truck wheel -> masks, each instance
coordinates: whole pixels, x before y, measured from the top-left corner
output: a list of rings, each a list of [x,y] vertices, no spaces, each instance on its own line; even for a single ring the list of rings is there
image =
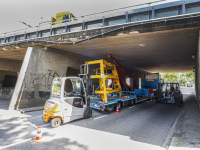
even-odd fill
[[[134,100],[130,100],[129,102],[129,106],[133,106],[134,104]]]
[[[117,109],[117,104],[118,106],[120,111],[121,107],[121,102],[117,102],[115,105],[115,112]]]
[[[51,120],[51,127],[56,128],[59,126],[60,126],[61,122],[61,119],[59,118],[55,118]]]
[[[90,118],[92,115],[92,108],[88,107],[87,107],[84,112],[83,118],[84,117],[86,119]]]
[[[158,98],[156,96],[155,100],[158,104]]]
[[[180,106],[183,106],[183,100],[180,100]]]

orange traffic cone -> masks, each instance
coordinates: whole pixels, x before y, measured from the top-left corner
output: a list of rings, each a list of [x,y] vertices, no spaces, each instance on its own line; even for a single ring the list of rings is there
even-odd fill
[[[31,141],[33,142],[40,143],[42,138],[41,125],[39,124],[37,132],[37,134],[36,138]]]
[[[119,110],[119,108],[117,104],[117,108],[115,113],[120,113]]]

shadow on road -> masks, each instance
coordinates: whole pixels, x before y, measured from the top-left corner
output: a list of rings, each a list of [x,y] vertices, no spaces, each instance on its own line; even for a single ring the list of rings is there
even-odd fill
[[[68,124],[74,126],[90,129],[97,131],[101,131],[109,133],[114,134],[122,135],[134,141],[140,142],[157,146],[161,146],[163,142],[175,120],[181,109],[177,107],[173,104],[163,104],[157,103],[153,101],[149,102],[150,101],[138,104],[131,108],[127,107],[123,108],[120,112],[120,114],[116,114],[115,112],[99,112],[100,116],[105,115],[107,116],[99,119],[95,119],[96,116],[90,119],[82,119],[71,122],[70,123],[61,125],[61,129],[66,128]],[[50,124],[42,122],[42,111],[33,112],[27,113],[21,118],[15,117],[6,120],[0,120],[0,147],[4,146],[21,141],[26,139],[35,137],[37,129],[38,124]],[[57,138],[52,142],[47,140],[38,145],[31,142],[27,142],[22,145],[27,147],[25,149],[46,149],[48,144],[49,149],[72,149],[73,146],[75,150],[76,149],[88,149],[88,147],[79,143],[76,141],[71,141],[64,136],[61,138]],[[49,125],[43,135],[46,139],[56,136],[56,133],[49,133],[48,130],[54,130]],[[184,99],[186,99],[188,95],[184,95]],[[18,149],[18,146],[12,148],[14,149]],[[85,137],[89,136],[89,132]],[[95,138],[99,138],[97,134]]]

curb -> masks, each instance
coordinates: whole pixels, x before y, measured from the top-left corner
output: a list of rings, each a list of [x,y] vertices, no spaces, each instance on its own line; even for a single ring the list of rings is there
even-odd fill
[[[179,120],[183,114],[185,112],[188,101],[191,95],[190,93],[189,95],[184,103],[185,103],[183,107],[181,109],[173,124],[170,129],[166,137],[165,138],[165,139],[162,144],[161,147],[169,149],[172,142],[173,142],[172,139],[173,141],[173,137],[174,135],[176,130],[176,126]]]
[[[22,113],[30,112],[35,111],[43,110],[44,108],[44,106],[39,106],[41,107],[34,107],[21,109],[19,111]]]
[[[8,119],[14,117],[22,117],[20,116],[27,112],[39,111],[44,109],[44,106],[40,106],[42,107],[35,107],[22,109],[16,110],[0,110],[0,119]]]

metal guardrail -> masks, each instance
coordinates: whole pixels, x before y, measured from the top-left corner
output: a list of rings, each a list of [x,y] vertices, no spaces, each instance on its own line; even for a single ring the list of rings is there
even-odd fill
[[[170,1],[168,0],[157,0],[159,1],[155,1],[147,3],[140,4],[126,7],[115,9],[110,10],[106,11],[104,11],[100,12],[87,15],[81,16],[71,19],[67,19],[56,22],[54,23],[60,23],[64,21],[66,21],[70,22],[71,20],[82,19],[86,17],[98,15],[104,16],[103,14],[119,10],[123,10],[126,9],[140,6],[149,5],[156,3]],[[14,35],[18,32],[22,31],[25,32],[30,29],[30,28],[22,28],[24,29],[20,29],[8,32],[2,33],[0,33],[0,34],[1,39],[3,34],[3,38],[5,35],[11,34]],[[38,29],[42,26],[47,25],[51,26],[51,21],[47,22],[40,24],[40,22],[38,26],[35,26],[31,27],[31,29],[36,29],[34,28]]]
[[[81,31],[87,29],[86,27],[86,23],[97,21],[96,26],[96,28],[106,26],[110,26],[113,24],[106,25],[106,19],[118,17],[122,16],[125,19],[118,20],[119,24],[130,22],[133,20],[129,20],[129,15],[131,15],[137,13],[147,12],[151,14],[148,14],[149,18],[144,18],[147,20],[154,19],[155,17],[155,13],[156,9],[159,9],[171,7],[177,7],[177,13],[179,10],[178,6],[181,6],[181,14],[185,14],[185,1],[189,1],[187,0],[183,1],[179,0],[178,1],[166,0],[159,0],[153,2],[145,3],[131,6],[115,9],[110,10],[91,14],[77,17],[56,22],[56,23],[60,23],[62,24],[51,25],[51,22],[46,22],[30,28],[26,28],[0,34],[0,44],[1,44],[18,41],[29,39],[34,39],[40,37],[44,37],[52,35],[60,34],[68,32],[74,32],[72,31],[74,30],[70,31],[72,29]],[[189,0],[192,2],[200,2],[200,0]],[[78,27],[74,27],[69,30],[69,26],[70,27],[75,26],[80,25]],[[57,33],[53,33],[53,30],[56,30]],[[11,39],[12,37],[12,40],[8,41],[9,37]],[[61,22],[66,22],[64,21],[68,21],[67,23],[63,23]],[[160,4],[158,5],[151,5],[153,4]],[[39,35],[39,34],[43,33],[43,35]],[[100,22],[98,24],[98,21],[102,21]],[[166,3],[166,2],[170,2],[171,3]],[[179,13],[176,14],[179,15]]]

